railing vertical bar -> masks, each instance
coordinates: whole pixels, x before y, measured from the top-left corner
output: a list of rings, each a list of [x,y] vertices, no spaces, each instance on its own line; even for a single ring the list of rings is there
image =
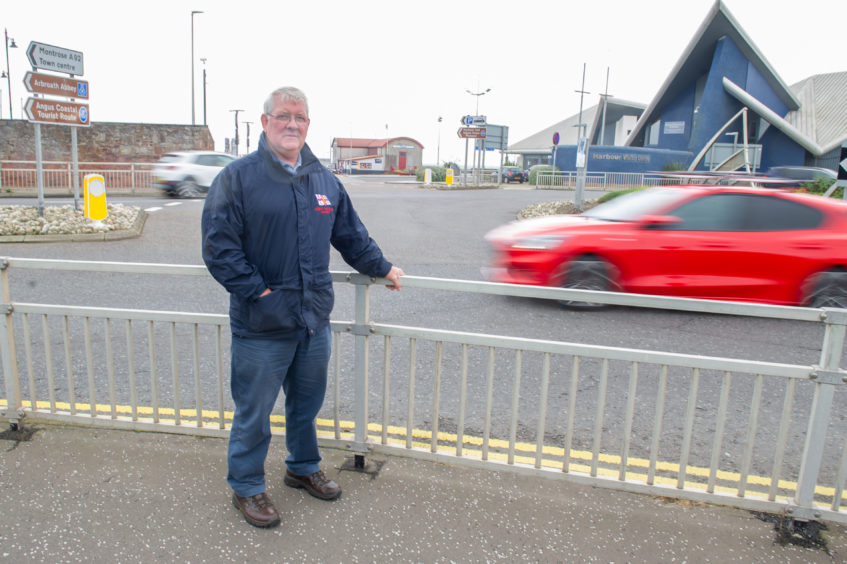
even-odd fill
[[[484,428],[483,433],[482,460],[488,459],[491,424],[491,417],[493,401],[494,371],[495,373],[495,347],[489,347],[486,387],[486,402]]]
[[[31,410],[36,412],[37,408],[37,397],[35,388],[35,384],[33,364],[30,321],[29,320],[29,314],[24,314],[23,319],[24,341],[26,358]]]
[[[844,484],[847,479],[847,439],[845,439],[842,449],[837,475],[835,491],[830,509],[833,511],[840,511],[844,488]]]
[[[391,343],[391,339],[390,335],[386,335],[383,342],[384,350],[383,365],[384,369],[382,397],[383,398],[382,407],[381,440],[381,444],[387,445],[388,429],[390,418],[389,408],[390,386]]]
[[[223,355],[222,328],[221,324],[215,327],[216,366],[218,393],[218,402],[219,424],[219,429],[225,429],[225,384]]]
[[[154,322],[149,319],[147,323],[148,343],[148,352],[150,369],[153,423],[159,423],[159,401],[158,386],[156,349],[155,344],[155,339]]]
[[[515,448],[517,436],[518,417],[520,393],[520,386],[522,366],[522,350],[519,349],[515,351],[515,363],[510,424],[509,445],[507,463],[510,465],[514,464],[515,454]]]
[[[601,365],[601,375],[597,395],[597,405],[595,413],[593,432],[592,461],[590,474],[593,478],[597,476],[599,460],[599,453],[602,437],[603,424],[606,396],[606,392],[608,381],[608,375],[609,363],[608,359],[603,359]]]
[[[42,314],[42,327],[45,351],[45,367],[47,374],[48,398],[50,405],[50,412],[56,414],[56,405],[52,351],[49,328],[48,318],[47,314]]]
[[[716,422],[716,427],[713,442],[707,491],[712,494],[715,488],[717,475],[722,451],[722,445],[726,420],[732,376],[728,371],[724,373],[722,380],[721,392]]]
[[[368,426],[369,410],[368,406],[369,396],[369,333],[365,331],[356,331],[353,336],[354,346],[354,438],[351,450],[358,452],[359,456],[368,451]],[[354,306],[356,327],[365,327],[369,326],[370,306],[370,284],[356,284],[355,289],[355,301]]]
[[[795,389],[795,379],[788,379],[786,383],[786,388],[779,430],[775,447],[775,451],[774,462],[771,473],[771,484],[769,490],[768,497],[769,501],[774,501],[778,490],[780,475],[782,471],[782,465],[784,458],[790,424],[791,414]]]
[[[412,448],[413,433],[414,425],[414,407],[415,395],[414,391],[415,385],[416,363],[416,338],[410,338],[409,369],[408,399],[407,414],[406,443],[406,449]]]
[[[751,402],[751,409],[749,418],[744,452],[740,480],[739,479],[738,497],[744,497],[752,460],[753,451],[758,424],[758,417],[761,404],[764,375],[757,373],[754,383],[754,390]]]
[[[333,345],[334,349],[335,361],[334,389],[333,402],[334,435],[335,439],[341,439],[341,433],[340,414],[341,388],[340,384],[341,376],[341,333],[337,331],[334,335],[334,340]]]
[[[110,415],[112,419],[116,419],[117,415],[116,385],[115,381],[114,360],[114,353],[112,344],[111,327],[111,319],[107,317],[104,320],[104,333],[106,357],[106,366],[110,407]]]
[[[169,327],[171,362],[171,370],[173,393],[173,404],[175,425],[181,425],[181,409],[180,388],[179,375],[178,358],[176,336],[176,322],[170,322]]]
[[[551,357],[550,353],[545,353],[543,357],[542,370],[542,375],[539,404],[539,417],[536,434],[536,449],[535,468],[541,468],[545,433],[546,415],[546,411],[548,399],[548,395],[550,371],[550,363]]]
[[[580,359],[580,356],[574,356],[572,360],[572,366],[568,405],[567,425],[564,447],[563,472],[569,472],[570,456],[575,425],[576,396],[578,392],[578,386]]]
[[[68,386],[68,394],[71,415],[76,415],[75,385],[72,366],[72,360],[70,340],[69,318],[66,314],[63,318],[63,333],[65,357],[66,375]]]
[[[668,369],[668,365],[661,365],[656,401],[656,412],[654,422],[651,445],[649,466],[647,480],[647,485],[653,485],[655,480],[655,474],[658,455],[660,445],[661,433],[665,408],[665,402],[667,386]]]
[[[83,318],[84,332],[84,338],[87,367],[88,382],[90,403],[90,417],[97,417],[96,402],[96,391],[94,376],[94,365],[90,325],[90,317],[86,316]]]
[[[468,363],[468,358],[469,346],[465,342],[462,346],[461,372],[459,396],[459,405],[458,424],[456,446],[456,456],[461,457],[463,452],[464,432],[466,413],[467,389]]]
[[[137,393],[134,353],[134,344],[132,324],[131,320],[127,318],[126,323],[127,353],[128,370],[131,401],[131,405],[132,421],[138,421],[138,416]]]
[[[625,421],[621,458],[621,464],[619,474],[619,480],[623,482],[626,478],[626,471],[628,463],[628,456],[630,447],[636,397],[638,374],[638,362],[632,362],[631,365]]]
[[[443,341],[436,341],[436,357],[435,372],[433,386],[432,424],[431,449],[433,453],[437,452],[438,442],[439,420],[440,395],[443,353]]]
[[[814,394],[810,411],[797,486],[794,498],[794,503],[803,508],[813,508],[815,491],[824,453],[826,433],[830,419],[836,384],[817,381],[814,384]],[[831,315],[828,311],[826,316],[827,324],[821,349],[820,365],[823,370],[840,371],[840,361],[843,353],[846,327],[838,316],[839,310],[834,310]]]
[[[199,428],[203,427],[203,415],[202,392],[200,370],[199,331],[199,324],[194,322],[193,326],[192,339],[194,377],[195,399],[196,421],[196,426]]]
[[[692,370],[685,422],[683,434],[683,444],[680,459],[677,487],[683,490],[684,486],[690,452],[696,409],[696,404],[699,386],[700,368],[694,368]]]

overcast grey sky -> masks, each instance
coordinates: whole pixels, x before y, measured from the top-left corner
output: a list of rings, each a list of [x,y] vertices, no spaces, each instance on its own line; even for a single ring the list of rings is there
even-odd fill
[[[30,40],[83,52],[85,77],[90,83],[90,112],[92,121],[191,123],[191,10],[204,11],[194,16],[195,88],[195,120],[203,124],[203,58],[207,59],[206,118],[219,151],[234,133],[234,109],[241,109],[239,121],[251,121],[251,150],[257,146],[262,102],[272,89],[285,85],[298,86],[308,94],[312,121],[307,141],[318,156],[328,156],[333,137],[411,137],[424,144],[424,163],[464,160],[464,143],[456,136],[461,116],[475,112],[477,98],[465,92],[491,91],[478,98],[480,112],[492,123],[509,126],[509,143],[517,142],[579,111],[583,63],[587,64],[585,108],[595,104],[604,90],[609,67],[609,94],[624,100],[649,103],[713,5],[713,0],[608,0],[589,2],[428,0],[424,2],[315,0],[308,2],[237,2],[216,0],[121,2],[39,0],[36,4],[6,0],[0,13],[0,23],[20,47],[9,50],[14,118],[21,118],[21,101],[28,97],[21,80],[29,67],[25,52]],[[847,51],[844,46],[847,12],[846,0],[728,0],[725,5],[788,85],[815,74],[847,71]],[[0,80],[0,116],[8,118],[8,87]],[[246,130],[240,127],[242,153]]]

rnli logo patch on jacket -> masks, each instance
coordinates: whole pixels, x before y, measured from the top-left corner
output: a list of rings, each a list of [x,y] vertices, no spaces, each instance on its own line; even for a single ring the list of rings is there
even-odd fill
[[[331,202],[327,196],[320,194],[315,194],[318,206],[314,210],[324,214],[330,214],[333,210]]]

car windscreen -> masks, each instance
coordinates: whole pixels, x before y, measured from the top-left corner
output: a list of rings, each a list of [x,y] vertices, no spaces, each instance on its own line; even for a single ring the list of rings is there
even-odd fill
[[[177,162],[181,160],[181,158],[179,155],[169,154],[164,154],[159,161],[161,163],[166,163]]]
[[[634,221],[645,215],[660,213],[675,202],[685,197],[687,192],[681,189],[667,188],[652,188],[629,193],[606,202],[582,213],[582,216],[609,221]]]

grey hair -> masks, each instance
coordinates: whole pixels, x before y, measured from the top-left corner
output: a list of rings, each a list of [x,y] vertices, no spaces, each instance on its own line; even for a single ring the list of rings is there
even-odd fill
[[[265,114],[269,114],[273,109],[276,97],[278,97],[284,101],[288,101],[297,103],[302,102],[306,109],[306,115],[309,116],[308,102],[305,94],[300,89],[293,87],[282,87],[273,91],[268,97],[264,103],[263,110]]]

